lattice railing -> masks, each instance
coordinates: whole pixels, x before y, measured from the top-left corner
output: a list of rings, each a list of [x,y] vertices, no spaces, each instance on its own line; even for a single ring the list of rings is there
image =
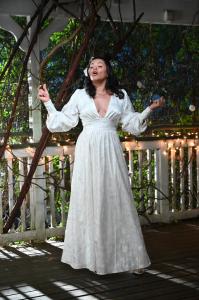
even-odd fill
[[[13,207],[31,163],[35,148],[31,147],[12,149],[8,148],[2,161],[0,167],[0,243],[6,243],[10,241],[35,239],[44,240],[48,237],[63,235],[66,222],[69,203],[70,191],[70,181],[72,173],[75,146],[54,146],[46,148],[41,159],[34,176],[31,187],[22,205],[20,215],[16,217],[13,227],[8,234],[2,234],[3,230],[3,226]],[[170,222],[173,220],[195,217],[199,215],[199,140],[178,140],[132,141],[123,143],[124,153],[129,170],[129,176],[136,205],[141,218],[141,222]]]

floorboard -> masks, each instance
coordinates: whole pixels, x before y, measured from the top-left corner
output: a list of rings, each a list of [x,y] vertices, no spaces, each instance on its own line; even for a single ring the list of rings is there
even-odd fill
[[[82,300],[100,300],[98,299],[115,300],[199,300],[199,219],[195,220],[189,220],[175,224],[164,225],[160,224],[143,227],[143,233],[148,251],[152,264],[143,275],[135,275],[131,273],[122,273],[99,276],[85,269],[79,270],[74,270],[69,266],[61,263],[60,260],[63,246],[63,242],[50,241],[46,243],[38,244],[28,244],[24,246],[17,246],[11,245],[0,249],[0,300],[19,300],[24,299],[47,300],[77,299]]]

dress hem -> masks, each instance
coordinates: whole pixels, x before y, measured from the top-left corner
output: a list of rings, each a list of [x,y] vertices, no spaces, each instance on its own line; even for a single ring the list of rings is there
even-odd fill
[[[148,264],[136,266],[137,267],[131,266],[133,267],[117,270],[116,270],[108,272],[109,271],[105,272],[99,272],[94,269],[94,268],[86,266],[79,266],[71,264],[62,260],[61,261],[62,263],[67,264],[73,268],[73,269],[77,270],[86,269],[98,275],[104,275],[120,273],[128,272],[132,272],[139,269],[144,269],[150,266],[151,264],[151,262],[148,263]]]

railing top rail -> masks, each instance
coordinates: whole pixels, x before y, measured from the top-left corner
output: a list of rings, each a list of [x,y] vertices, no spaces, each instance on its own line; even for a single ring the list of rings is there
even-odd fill
[[[165,140],[165,139],[142,141],[135,140],[133,141],[127,141],[122,143],[125,150],[134,150],[159,149],[165,150],[166,149],[172,148],[189,147],[197,147],[198,151],[199,149],[199,139],[182,139],[178,138],[176,139],[169,139]]]
[[[135,139],[123,141],[122,143],[123,149],[128,150],[144,150],[149,149],[153,150],[157,149],[161,149],[163,150],[171,148],[188,147],[196,147],[199,151],[199,139],[190,139],[188,138],[184,139],[180,138],[174,139],[164,139],[159,138],[154,140],[139,140]],[[4,154],[4,158],[9,159],[16,157],[20,158],[26,157],[30,158],[34,156],[37,145],[36,144],[22,145],[8,146]],[[75,145],[51,145],[46,147],[44,151],[42,156],[49,156],[58,155],[62,156],[66,155],[70,155],[74,153]]]
[[[24,157],[28,157],[30,158],[34,156],[36,149],[36,147],[33,147],[30,146],[19,149],[13,149],[9,147],[6,150],[4,156],[4,158],[9,159],[16,157],[20,158],[19,157],[23,158]],[[66,155],[70,155],[74,153],[75,145],[67,145],[62,146],[52,146],[46,147],[43,153],[42,157],[47,156],[59,155],[61,156]]]

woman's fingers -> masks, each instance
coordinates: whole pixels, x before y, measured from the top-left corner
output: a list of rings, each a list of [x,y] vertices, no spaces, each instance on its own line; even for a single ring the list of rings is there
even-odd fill
[[[165,103],[165,98],[163,96],[159,99],[161,100],[161,105],[163,106]]]
[[[163,96],[158,99],[160,100],[157,100],[156,104],[159,106],[163,106],[165,103],[165,98]]]
[[[46,84],[43,84],[39,86],[38,89],[38,98],[42,101],[48,101],[49,99],[49,94],[47,89]]]
[[[46,85],[47,84],[43,84],[43,90],[46,92],[48,92]]]
[[[46,85],[47,84],[41,84],[40,86],[39,84],[38,91],[40,90],[44,90],[42,91],[48,92]]]

